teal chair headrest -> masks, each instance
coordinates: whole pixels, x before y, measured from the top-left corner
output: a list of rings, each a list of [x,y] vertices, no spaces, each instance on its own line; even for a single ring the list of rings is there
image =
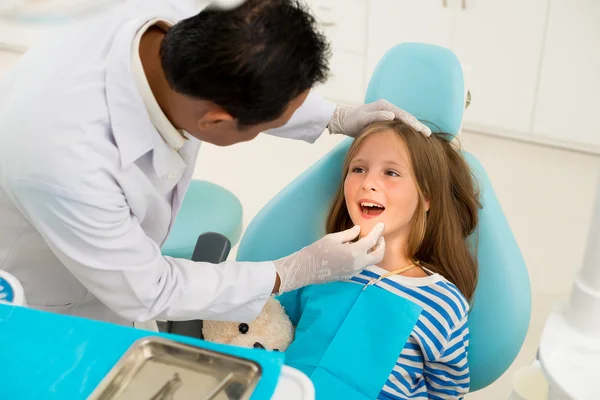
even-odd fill
[[[472,154],[463,153],[477,179],[481,192],[483,208],[479,211],[479,227],[471,239],[478,246],[479,279],[469,320],[470,334],[469,360],[472,391],[488,386],[505,372],[519,353],[528,329],[531,306],[530,283],[525,263],[484,168]],[[407,42],[392,48],[382,59],[371,77],[366,97],[367,102],[384,99],[412,113],[420,119],[428,123],[433,132],[443,132],[456,135],[460,130],[465,104],[465,88],[460,62],[451,51],[437,46]],[[252,221],[241,241],[237,259],[243,261],[260,261],[273,260],[292,253],[320,238],[325,232],[325,219],[342,177],[342,164],[351,142],[348,138],[292,182],[267,204]]]
[[[427,125],[434,132],[442,132],[456,136],[460,129],[465,106],[465,88],[462,67],[456,55],[451,51],[445,48],[433,45],[417,43],[404,43],[393,48],[384,55],[376,67],[369,83],[366,95],[366,104],[379,99],[385,99],[410,113]]]

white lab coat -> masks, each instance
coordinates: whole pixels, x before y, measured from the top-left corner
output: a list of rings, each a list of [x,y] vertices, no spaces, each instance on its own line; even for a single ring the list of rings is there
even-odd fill
[[[10,272],[22,282],[29,305],[34,308],[130,325],[133,321],[204,319],[250,321],[260,312],[273,287],[275,275],[273,262],[247,264],[229,261],[217,266],[161,256],[160,248],[168,234],[192,177],[200,143],[193,138],[177,153],[167,145],[152,124],[134,82],[130,68],[131,46],[136,30],[151,18],[158,17],[175,21],[198,11],[182,2],[145,1],[142,9],[149,14],[141,17],[131,4],[106,17],[72,29],[27,53],[0,87],[0,268]],[[312,142],[322,133],[334,110],[334,105],[312,93],[286,126],[268,133]],[[173,189],[173,203],[167,203],[166,194]]]

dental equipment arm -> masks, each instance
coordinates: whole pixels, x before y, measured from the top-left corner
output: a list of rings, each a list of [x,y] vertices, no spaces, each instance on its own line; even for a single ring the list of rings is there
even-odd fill
[[[569,303],[565,308],[552,313],[546,323],[539,348],[539,359],[550,385],[551,396],[564,396],[556,398],[589,399],[597,399],[599,394],[597,379],[600,368],[600,182],[599,182],[583,266],[576,277]]]

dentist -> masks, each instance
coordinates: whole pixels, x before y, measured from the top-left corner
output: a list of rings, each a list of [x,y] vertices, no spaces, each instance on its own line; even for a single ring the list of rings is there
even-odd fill
[[[227,12],[207,9],[189,18],[190,10],[168,2],[148,0],[117,9],[115,13],[70,30],[25,54],[0,87],[0,266],[22,282],[29,306],[43,310],[130,325],[135,321],[200,319],[253,321],[270,295],[310,284],[346,278],[383,258],[382,226],[350,244],[359,234],[359,228],[327,236],[284,259],[259,263],[225,262],[218,266],[161,256],[160,245],[165,241],[191,179],[201,141],[224,146],[254,139],[260,132],[313,143],[323,131],[352,136],[374,121],[398,118],[429,135],[428,130],[407,113],[383,101],[354,108],[337,107],[316,95],[310,88],[326,79],[328,47],[324,38],[315,29],[314,19],[295,0],[252,0]],[[150,13],[140,17],[140,9]]]

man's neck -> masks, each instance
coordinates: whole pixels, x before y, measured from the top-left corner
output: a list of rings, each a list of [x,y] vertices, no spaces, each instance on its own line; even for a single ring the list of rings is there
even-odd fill
[[[164,27],[158,25],[154,25],[145,32],[140,40],[139,53],[144,72],[152,93],[160,107],[172,124],[177,127],[171,112],[172,108],[172,91],[165,76],[160,57],[160,48],[166,32]]]

